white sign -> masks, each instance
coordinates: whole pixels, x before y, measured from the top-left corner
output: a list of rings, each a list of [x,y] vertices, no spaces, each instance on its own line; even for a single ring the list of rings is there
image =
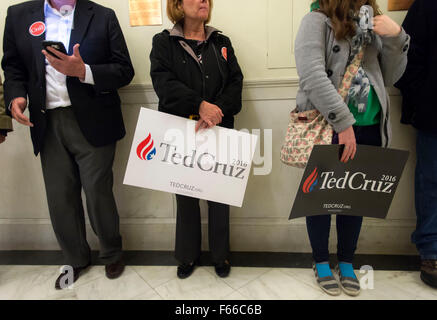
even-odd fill
[[[253,158],[257,142],[257,136],[244,132],[218,127],[195,132],[196,121],[191,120],[148,109],[142,107],[139,117],[132,145],[124,180],[124,184],[184,195],[188,196],[241,207],[242,205]]]

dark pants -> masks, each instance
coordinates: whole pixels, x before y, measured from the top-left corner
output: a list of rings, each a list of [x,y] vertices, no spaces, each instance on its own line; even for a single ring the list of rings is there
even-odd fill
[[[180,195],[176,195],[177,203],[177,215],[176,236],[175,255],[177,260],[181,263],[191,263],[199,258],[201,251],[201,221],[199,199],[189,197]],[[229,205],[208,201],[208,226],[209,246],[213,263],[218,263],[222,262],[228,258],[229,250]]]
[[[415,179],[415,198],[417,221],[417,226],[415,231],[412,236],[412,242],[415,243],[422,259],[437,259],[437,134],[427,133],[422,131],[418,131],[417,140],[417,161]]]
[[[122,241],[119,231],[119,218],[112,189],[113,185],[113,177],[112,168],[115,151],[115,143],[104,147],[97,148],[90,145],[84,137],[79,127],[72,109],[68,107],[46,111],[48,123],[44,145],[41,151],[41,161],[47,196],[50,215],[55,234],[68,264],[74,267],[84,266],[90,262],[90,248],[86,239],[85,219],[80,189],[84,190],[90,223],[100,242],[100,257],[105,264],[116,262],[122,255]]]
[[[341,215],[337,215],[336,219],[337,235],[337,255],[339,261],[352,263],[362,225],[363,217]],[[329,238],[331,223],[331,215],[320,215],[306,218],[308,232],[313,252],[313,258],[317,263],[329,260]],[[382,145],[380,130],[380,125],[355,127],[354,128],[357,144],[378,146]],[[338,144],[338,136],[336,133],[333,138],[333,144]]]

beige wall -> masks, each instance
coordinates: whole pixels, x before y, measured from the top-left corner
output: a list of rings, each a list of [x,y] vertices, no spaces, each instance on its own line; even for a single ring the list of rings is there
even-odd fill
[[[288,221],[288,216],[303,171],[284,166],[279,162],[278,155],[287,124],[288,112],[294,107],[298,82],[292,54],[293,40],[301,18],[308,11],[310,0],[216,0],[212,24],[231,37],[245,76],[244,101],[243,111],[238,115],[236,123],[238,128],[260,129],[273,129],[273,167],[269,176],[250,176],[249,183],[243,208],[233,208],[231,215],[231,244],[233,250],[250,251],[284,251],[309,252],[309,248],[304,219]],[[154,191],[124,186],[122,180],[138,112],[141,106],[156,108],[157,99],[150,85],[148,54],[151,48],[151,39],[154,34],[171,25],[165,16],[163,26],[133,28],[129,26],[128,0],[99,0],[101,4],[115,9],[125,35],[136,71],[136,76],[132,85],[121,90],[124,116],[127,128],[127,137],[119,143],[114,167],[115,179],[115,193],[121,217],[121,225],[125,249],[172,250],[174,243],[175,201],[173,195]],[[28,130],[15,124],[16,131],[0,147],[1,160],[0,183],[0,250],[25,249],[58,249],[49,220],[39,160],[33,157]],[[413,151],[387,220],[365,219],[358,252],[413,254],[416,250],[409,242],[410,234],[414,228],[413,181],[415,155],[414,150],[414,131],[410,128],[399,124],[401,98],[396,90],[390,89],[392,104],[394,135],[393,147]],[[4,29],[4,19],[7,7],[20,1],[2,0],[0,4],[0,31]],[[398,23],[404,19],[405,12],[389,13]],[[97,243],[90,231],[89,238],[95,248]],[[387,7],[387,0],[379,0],[384,11]],[[163,13],[167,1],[163,1]]]
[[[246,80],[279,79],[287,79],[297,76],[295,68],[268,68],[269,63],[269,44],[276,44],[270,48],[274,52],[276,48],[286,47],[290,40],[294,36],[299,25],[300,19],[307,11],[312,0],[216,0],[211,25],[216,26],[231,38],[241,64]],[[136,73],[133,84],[150,84],[151,80],[149,75],[150,63],[148,58],[151,48],[151,40],[153,35],[172,25],[165,15],[166,0],[162,0],[163,26],[130,27],[129,23],[128,0],[96,0],[97,3],[113,8],[116,12],[127,42]],[[22,0],[2,0],[0,4],[0,53],[2,49],[4,21],[8,6],[22,2]],[[403,20],[405,12],[396,12],[389,15],[399,22]],[[269,33],[269,27],[275,30],[275,26],[284,26],[280,33]],[[387,0],[378,1],[384,11],[387,7]],[[286,28],[292,19],[292,30]]]

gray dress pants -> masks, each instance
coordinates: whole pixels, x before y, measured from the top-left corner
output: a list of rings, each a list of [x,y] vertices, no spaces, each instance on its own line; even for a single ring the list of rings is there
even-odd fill
[[[122,255],[122,241],[119,230],[119,218],[113,192],[113,174],[112,169],[115,151],[115,143],[99,148],[90,145],[83,135],[79,127],[75,116],[71,107],[48,110],[46,115],[48,120],[46,134],[41,153],[41,160],[51,221],[58,241],[68,265],[79,267],[87,265],[90,261],[90,248],[86,239],[85,218],[81,195],[82,187],[85,194],[88,214],[91,226],[99,240],[100,248],[100,258],[104,264],[109,264],[118,261]]]

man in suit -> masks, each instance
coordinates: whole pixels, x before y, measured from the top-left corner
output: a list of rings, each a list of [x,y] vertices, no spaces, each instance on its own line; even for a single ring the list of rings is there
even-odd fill
[[[3,93],[2,79],[0,77],[0,144],[4,142],[9,131],[12,131],[12,122],[10,116],[6,115]]]
[[[437,103],[435,97],[437,89],[437,83],[435,79],[437,72],[437,21],[435,17],[437,10],[437,0],[415,0],[408,13],[402,26],[411,37],[411,47],[408,54],[408,66],[402,78],[396,85],[401,90],[403,97],[402,123],[410,124],[417,129],[417,141],[416,145],[417,161],[415,179],[415,198],[417,221],[417,226],[412,236],[412,240],[415,244],[420,254],[422,262],[421,267],[421,280],[432,287],[437,288],[437,152]]]
[[[99,239],[101,260],[105,263],[106,276],[111,279],[119,277],[125,268],[122,258],[122,241],[119,230],[119,218],[112,190],[113,184],[112,168],[117,140],[124,137],[125,131],[117,89],[131,83],[134,73],[126,43],[114,11],[87,0],[35,0],[8,7],[4,36],[4,54],[2,65],[5,75],[5,101],[10,113],[19,123],[29,126],[35,155],[40,153],[50,215],[55,234],[69,266],[71,266],[74,276],[71,280],[71,267],[64,270],[56,281],[55,288],[60,289],[71,284],[90,263],[90,248],[86,240],[84,210],[82,205],[81,188],[85,193],[88,213],[91,225]],[[53,49],[42,50],[42,40],[58,41],[63,43],[67,51],[66,55]],[[30,119],[23,114],[28,103]],[[47,51],[56,54],[56,59]],[[65,285],[68,274],[70,281]]]

